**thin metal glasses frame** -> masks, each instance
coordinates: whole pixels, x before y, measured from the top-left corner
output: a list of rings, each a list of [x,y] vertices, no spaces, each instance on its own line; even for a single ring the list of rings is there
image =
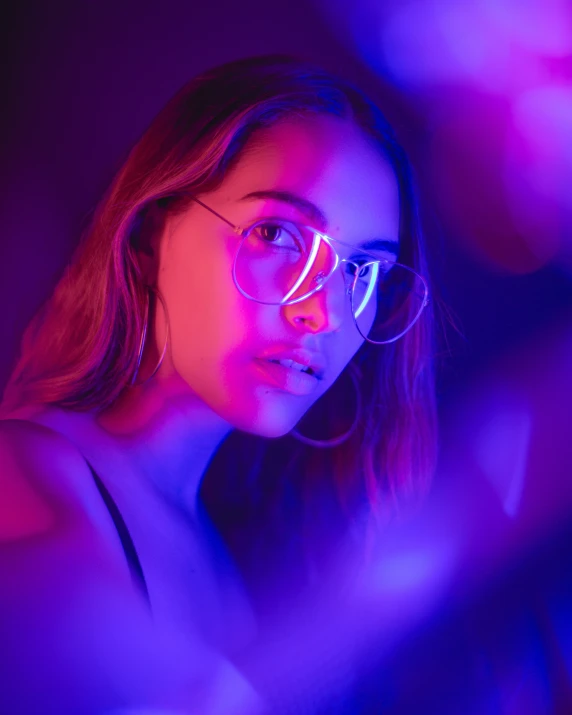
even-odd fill
[[[285,299],[279,302],[268,302],[255,298],[244,291],[239,282],[236,275],[236,260],[239,252],[240,244],[235,254],[232,272],[235,285],[241,294],[248,299],[266,305],[291,305],[301,302],[322,289],[327,282],[339,267],[344,263],[351,265],[356,269],[352,283],[347,289],[347,295],[352,296],[356,284],[359,277],[359,271],[371,265],[375,275],[362,302],[362,306],[356,316],[352,300],[351,311],[356,327],[362,336],[369,342],[377,345],[393,343],[410,330],[417,321],[429,301],[429,293],[426,280],[414,270],[402,264],[385,261],[374,256],[366,250],[359,249],[364,255],[373,258],[370,262],[358,264],[348,259],[340,257],[333,244],[334,243],[350,248],[356,248],[338,239],[334,239],[318,231],[314,228],[292,221],[288,221],[295,225],[308,230],[313,233],[314,239],[310,256],[307,262],[307,266],[287,295]],[[386,264],[391,267],[399,266],[419,277],[422,283],[424,292],[422,303],[417,314],[410,324],[401,333],[389,340],[381,342],[373,341],[363,334],[356,319],[367,303],[377,279],[380,264]],[[313,280],[320,279],[315,288],[301,296],[291,300],[287,297],[293,294],[303,282],[312,265],[322,240],[331,248],[335,258],[334,266],[328,274],[318,273]],[[192,195],[192,200],[223,221],[244,240],[257,225],[269,220],[268,216],[246,227],[238,226]]]

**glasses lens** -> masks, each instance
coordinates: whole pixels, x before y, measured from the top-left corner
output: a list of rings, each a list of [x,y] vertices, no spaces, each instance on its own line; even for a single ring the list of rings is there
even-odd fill
[[[352,294],[352,309],[357,326],[362,336],[375,343],[384,343],[393,341],[406,332],[418,318],[425,304],[427,292],[425,282],[416,272],[400,264],[389,265],[386,261],[378,263],[367,263],[360,266]]]
[[[265,219],[252,227],[243,239],[235,257],[234,276],[238,286],[245,295],[262,303],[277,305],[302,299],[312,293],[331,276],[337,265],[335,251],[315,231],[281,219]],[[355,322],[363,337],[374,343],[386,343],[395,340],[408,330],[418,318],[426,302],[427,292],[426,284],[416,272],[400,264],[391,264],[385,259],[360,264],[357,278],[353,262],[345,261],[341,264],[349,283],[353,283],[351,301]]]
[[[236,282],[245,294],[258,301],[270,304],[277,304],[302,298],[312,292],[330,276],[335,267],[336,257],[330,246],[313,231],[284,220],[276,219],[268,219],[253,226],[241,242],[235,259],[234,270]]]

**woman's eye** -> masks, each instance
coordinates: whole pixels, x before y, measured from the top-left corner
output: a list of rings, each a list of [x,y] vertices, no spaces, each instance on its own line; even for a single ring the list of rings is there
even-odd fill
[[[260,223],[254,231],[266,247],[271,247],[275,250],[285,250],[299,252],[303,252],[304,248],[304,243],[302,238],[297,231],[294,225],[284,224],[277,222]]]
[[[265,241],[272,243],[277,242],[279,239],[284,228],[276,224],[263,224],[258,227],[257,230],[261,238]]]
[[[359,278],[367,279],[368,276],[371,271],[371,264],[367,264],[365,260],[360,262],[359,260],[355,260],[355,262],[351,263],[347,263],[347,270],[348,274],[354,277],[357,273]]]

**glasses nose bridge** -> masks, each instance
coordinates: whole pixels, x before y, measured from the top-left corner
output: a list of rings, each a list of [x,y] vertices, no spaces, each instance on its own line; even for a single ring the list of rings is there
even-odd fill
[[[292,303],[286,303],[284,307],[287,312],[292,314],[295,320],[299,319],[306,325],[311,327],[314,332],[335,332],[339,330],[344,320],[347,316],[345,304],[349,293],[346,289],[340,291],[340,286],[330,283],[330,279],[334,278],[333,282],[337,283],[337,272],[335,268],[329,274],[324,281]]]
[[[345,258],[340,258],[339,254],[332,247],[335,257],[334,266],[330,273],[324,281],[319,287],[318,290],[330,282],[330,280],[340,271],[345,289],[345,293],[349,295],[351,293],[359,267],[357,263]],[[356,272],[352,275],[345,274],[344,267],[345,264],[353,266]]]
[[[335,258],[334,263],[334,267],[331,272],[329,278],[339,269],[343,271],[343,263],[353,266],[356,271],[359,269],[359,265],[355,262],[347,258],[341,257],[335,246],[336,240],[324,234],[318,234],[322,242],[327,244],[330,250],[333,254]],[[349,282],[353,283],[353,279]]]
[[[339,273],[338,268],[342,269],[345,261],[336,255],[335,267],[330,272],[323,282],[316,286],[309,295],[306,295],[305,300],[319,299],[323,313],[330,316],[329,322],[336,325],[341,324],[345,310],[344,305],[350,298],[354,282],[352,277],[345,274],[343,270]]]
[[[326,275],[319,269],[312,281],[319,282],[319,284],[314,290],[319,290],[328,283],[337,270],[342,268],[342,263],[348,263],[355,265],[347,259],[339,257],[340,255],[333,244],[334,239],[332,239],[328,236],[315,231],[314,234],[317,238],[318,242],[318,250],[320,245],[325,245],[331,253],[333,257],[333,266]],[[311,260],[310,272],[316,262],[319,253],[319,249]]]

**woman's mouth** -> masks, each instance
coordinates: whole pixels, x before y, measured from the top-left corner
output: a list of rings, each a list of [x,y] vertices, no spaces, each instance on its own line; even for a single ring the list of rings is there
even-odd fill
[[[314,376],[315,374],[312,368],[297,362],[291,359],[269,359],[269,362],[276,363],[288,368],[292,368],[308,374]]]
[[[303,396],[312,394],[318,388],[319,380],[311,368],[290,359],[258,358],[254,361],[258,368],[258,372],[264,381],[280,389],[297,396]]]

